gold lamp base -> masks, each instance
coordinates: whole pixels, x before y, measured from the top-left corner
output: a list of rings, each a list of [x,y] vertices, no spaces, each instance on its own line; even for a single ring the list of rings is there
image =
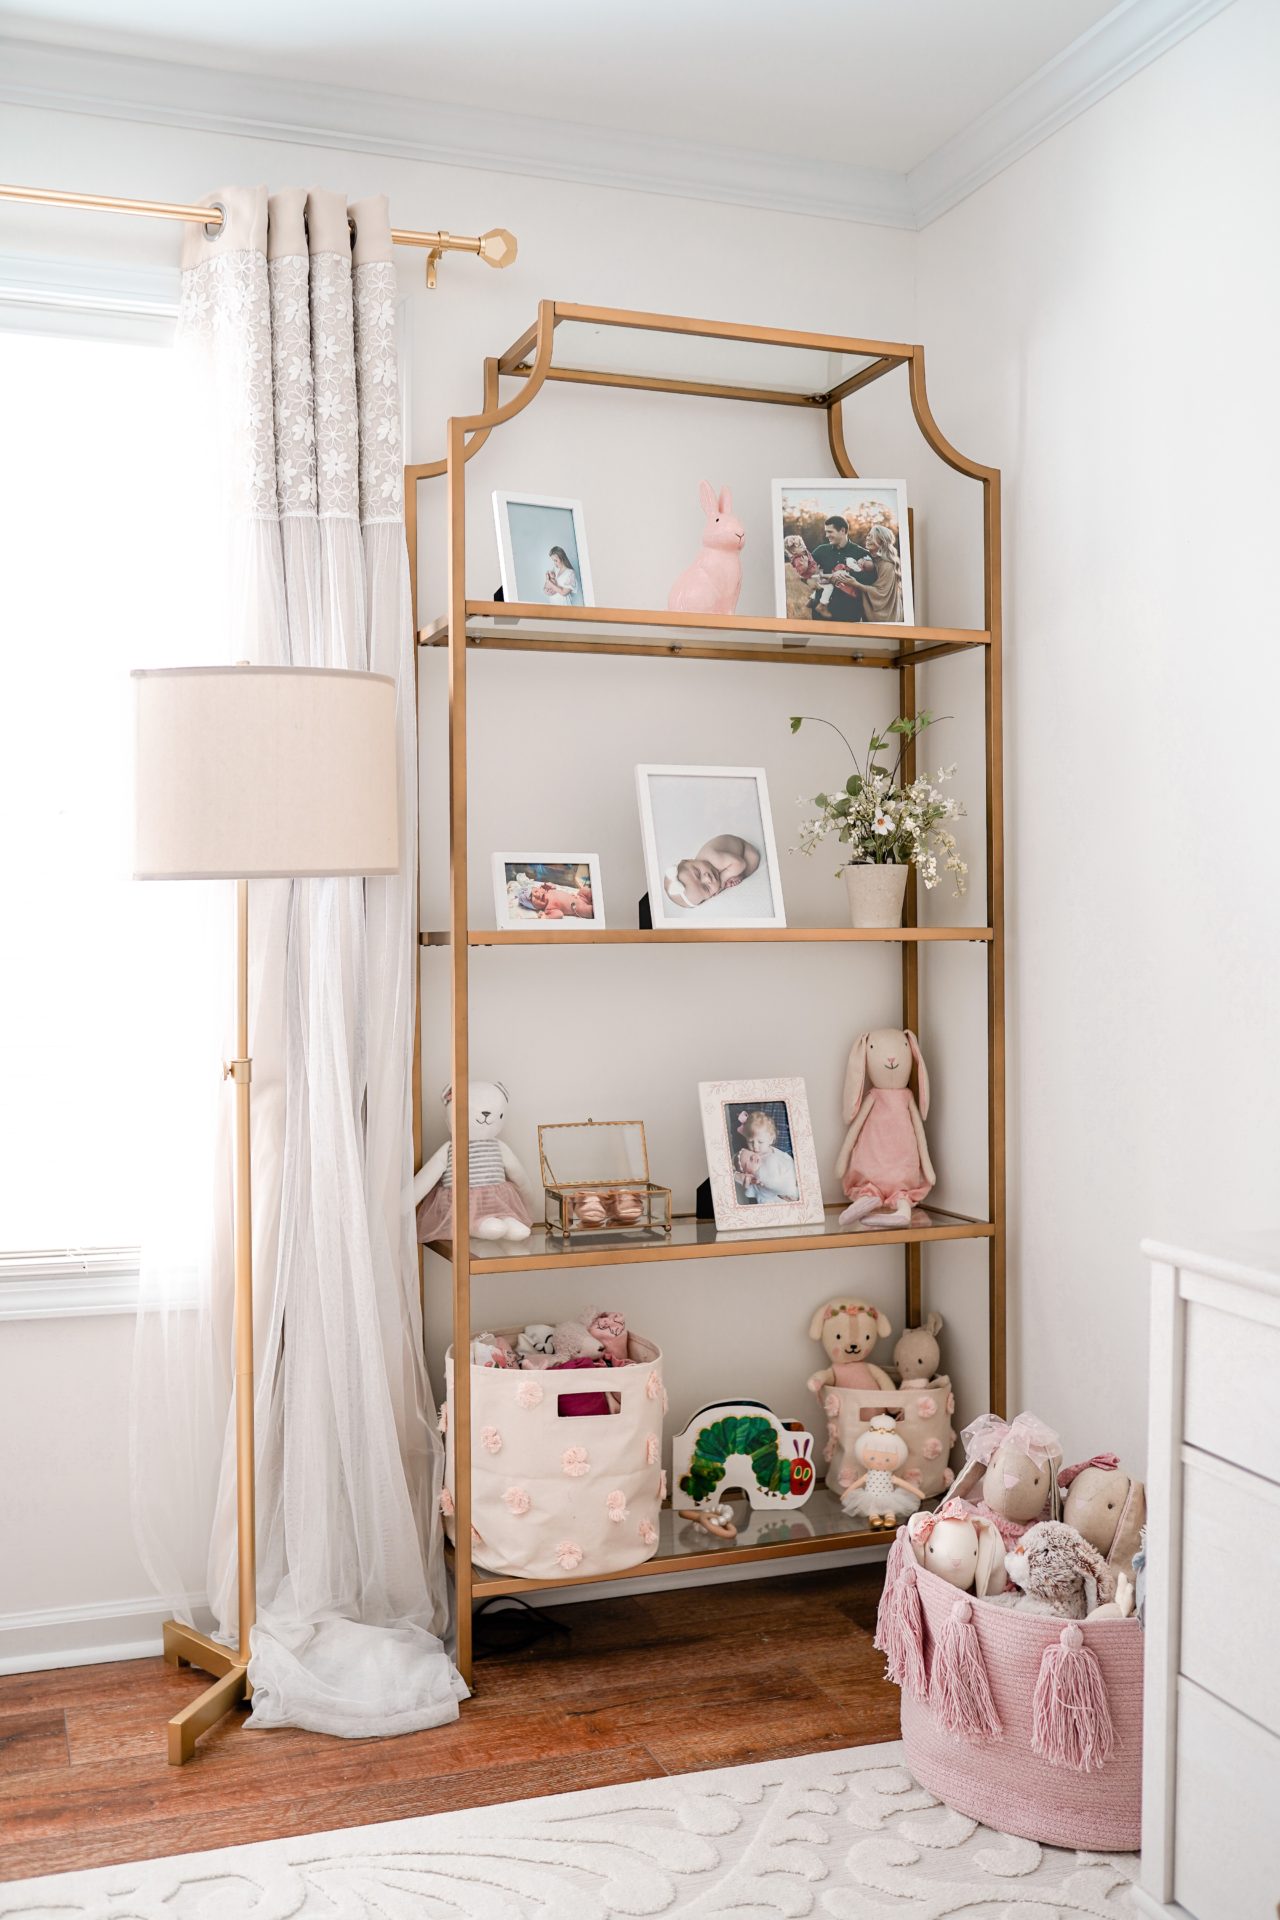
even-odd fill
[[[189,1666],[216,1676],[214,1683],[168,1723],[168,1762],[175,1767],[183,1764],[193,1756],[197,1739],[240,1703],[253,1698],[246,1665],[240,1654],[182,1623],[168,1620],[163,1627],[163,1656],[166,1663],[176,1668]]]

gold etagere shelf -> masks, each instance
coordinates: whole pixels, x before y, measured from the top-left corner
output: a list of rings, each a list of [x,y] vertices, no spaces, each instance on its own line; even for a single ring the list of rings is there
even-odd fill
[[[449,926],[421,932],[421,948],[449,951],[453,1136],[468,1138],[470,957],[475,948],[558,945],[627,946],[871,942],[894,944],[900,951],[902,1023],[918,1027],[920,952],[936,943],[977,942],[986,956],[988,1193],[984,1218],[972,1218],[930,1207],[906,1228],[841,1230],[834,1209],[821,1226],[764,1234],[721,1234],[708,1222],[677,1215],[669,1237],[594,1239],[587,1249],[554,1246],[540,1228],[518,1253],[472,1254],[469,1245],[467,1155],[455,1156],[452,1240],[433,1243],[432,1251],[451,1263],[454,1350],[469,1349],[472,1282],[490,1274],[888,1246],[902,1247],[906,1322],[916,1324],[922,1309],[922,1248],[932,1243],[984,1239],[988,1248],[989,1402],[1000,1413],[1005,1405],[1005,1144],[1000,473],[961,454],[941,435],[928,405],[922,347],[545,301],[535,321],[504,354],[485,360],[481,411],[449,421],[445,457],[406,469],[406,525],[415,613],[417,608],[417,484],[441,476],[448,487],[448,612],[418,633],[420,647],[446,650],[449,696]],[[916,713],[916,670],[926,663],[974,653],[982,662],[985,724],[986,924],[974,927],[919,926],[913,874],[901,929],[501,930],[471,927],[468,912],[467,663],[472,651],[487,650],[848,667],[896,674],[899,713]],[[561,608],[466,598],[464,467],[492,435],[554,382],[803,408],[822,413],[835,473],[856,479],[844,431],[843,404],[881,377],[904,368],[915,421],[933,453],[983,490],[984,603],[982,628],[826,625],[740,614],[702,616],[637,608]],[[802,1510],[755,1516],[737,1540],[718,1541],[664,1509],[657,1554],[630,1572],[649,1576],[875,1545],[886,1538],[845,1517],[835,1496],[820,1487]],[[581,1573],[536,1583],[490,1574],[471,1557],[471,1427],[469,1370],[460,1365],[455,1376],[457,1659],[465,1678],[472,1678],[472,1604],[478,1599],[598,1579]],[[415,1160],[422,1159],[419,1072],[414,1087]],[[520,383],[508,399],[500,397],[503,379]],[[903,774],[914,777],[914,753],[908,748]]]

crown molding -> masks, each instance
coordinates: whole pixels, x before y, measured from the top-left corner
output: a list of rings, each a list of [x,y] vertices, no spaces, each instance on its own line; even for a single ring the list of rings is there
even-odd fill
[[[1084,112],[1227,7],[1233,0],[1125,0],[993,107],[934,152],[908,174],[908,193],[917,226],[923,229]]]
[[[275,79],[168,61],[73,49],[45,43],[1,39],[0,102],[322,147],[362,151],[426,162],[899,227],[913,226],[903,174],[672,140],[656,135],[601,129],[570,122],[506,114],[326,84]]]
[[[1086,33],[909,173],[706,145],[379,93],[3,37],[0,102],[319,147],[372,152],[407,159],[911,230],[926,226],[1217,14],[1233,0],[1124,0]]]

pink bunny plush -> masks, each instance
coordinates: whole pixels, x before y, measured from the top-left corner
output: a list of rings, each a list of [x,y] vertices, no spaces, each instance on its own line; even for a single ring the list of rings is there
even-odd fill
[[[674,583],[668,598],[668,609],[696,613],[734,613],[741,591],[741,553],[746,531],[733,513],[730,490],[724,487],[718,496],[706,480],[700,483],[699,496],[706,518],[700,554]]]
[[[913,1207],[931,1191],[936,1182],[922,1122],[929,1108],[929,1079],[916,1037],[910,1030],[879,1029],[859,1034],[851,1050],[844,1085],[843,1114],[849,1128],[836,1167],[850,1204],[840,1216],[840,1225],[900,1226],[909,1224]],[[913,1068],[917,1078],[919,1105],[909,1085]]]

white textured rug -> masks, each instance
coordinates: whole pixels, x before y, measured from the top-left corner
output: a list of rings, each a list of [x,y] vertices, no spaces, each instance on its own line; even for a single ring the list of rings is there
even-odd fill
[[[992,1832],[942,1807],[912,1781],[896,1743],[624,1785],[157,1860],[0,1886],[0,1920],[454,1920],[612,1920],[613,1916],[697,1916],[700,1920],[1012,1920],[1131,1920],[1135,1857],[1063,1852]]]

